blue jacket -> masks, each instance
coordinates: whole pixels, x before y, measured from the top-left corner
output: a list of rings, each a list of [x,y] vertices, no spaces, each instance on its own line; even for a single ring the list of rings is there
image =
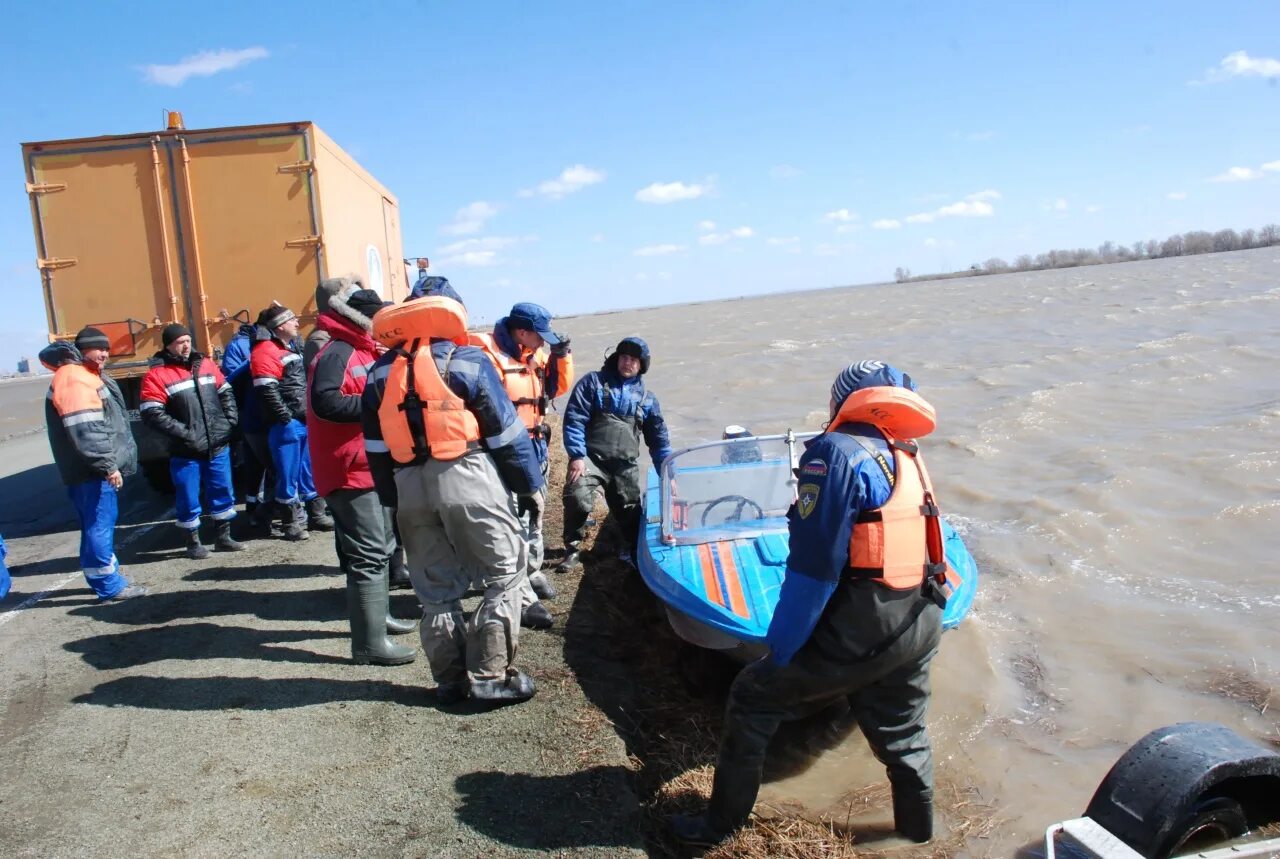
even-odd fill
[[[657,398],[646,390],[642,373],[630,379],[623,379],[616,369],[616,356],[610,356],[601,370],[589,373],[580,379],[574,387],[565,408],[562,433],[565,450],[570,460],[587,457],[586,430],[592,416],[607,409],[604,394],[606,388],[610,390],[609,411],[624,418],[639,415],[644,440],[655,468],[660,468],[662,463],[672,452],[667,429]]]
[[[544,480],[539,462],[527,432],[505,391],[490,358],[478,347],[460,346],[448,341],[436,341],[431,344],[430,349],[449,389],[460,398],[477,419],[483,445],[492,457],[507,490],[518,495],[530,495],[543,488]],[[394,471],[398,464],[392,459],[385,442],[378,414],[391,364],[400,352],[391,350],[375,361],[363,393],[361,418],[369,464],[383,506],[397,507]]]
[[[225,378],[232,385],[239,414],[239,424],[242,432],[259,434],[266,432],[267,428],[263,422],[260,404],[257,397],[253,395],[252,377],[249,368],[250,353],[254,328],[250,323],[241,326],[226,348],[221,363],[221,369]]]
[[[878,430],[869,425],[853,423],[823,434],[809,442],[797,468],[801,500],[811,502],[793,505],[788,513],[790,553],[780,595],[766,638],[775,662],[786,665],[810,637],[840,581],[842,571],[848,564],[850,539],[854,520],[861,511],[879,508],[887,502],[892,490],[878,463],[851,435],[856,435],[879,451],[893,469],[893,453]]]

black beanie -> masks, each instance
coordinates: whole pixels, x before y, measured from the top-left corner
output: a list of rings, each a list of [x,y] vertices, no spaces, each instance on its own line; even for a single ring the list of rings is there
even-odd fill
[[[385,303],[380,295],[373,290],[361,289],[351,294],[344,300],[348,307],[367,318],[371,320],[378,311],[382,309]]]
[[[106,334],[99,329],[91,326],[85,326],[75,337],[75,346],[81,351],[92,348],[110,349],[110,341]]]
[[[257,319],[257,324],[273,331],[297,316],[285,306],[273,305],[261,311]]]
[[[162,332],[162,344],[166,348],[175,341],[183,336],[190,336],[191,332],[185,326],[180,323],[175,322],[165,326]]]

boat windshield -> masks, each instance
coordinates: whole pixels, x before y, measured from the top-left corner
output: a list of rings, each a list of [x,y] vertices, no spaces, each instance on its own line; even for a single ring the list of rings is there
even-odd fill
[[[662,538],[666,544],[693,544],[730,539],[746,538],[787,529],[786,513],[795,498],[796,484],[794,469],[805,441],[818,433],[789,433],[781,435],[753,437],[713,442],[679,451],[664,461],[661,477],[662,518]]]

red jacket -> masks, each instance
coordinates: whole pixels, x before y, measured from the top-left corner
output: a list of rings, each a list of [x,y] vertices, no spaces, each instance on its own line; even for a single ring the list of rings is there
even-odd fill
[[[361,418],[361,397],[367,381],[367,375],[377,356],[375,342],[369,333],[352,322],[330,311],[324,311],[317,320],[317,326],[332,337],[316,356],[308,372],[309,377],[306,416],[312,471],[316,488],[320,495],[326,496],[339,489],[373,490],[374,484],[365,452]]]

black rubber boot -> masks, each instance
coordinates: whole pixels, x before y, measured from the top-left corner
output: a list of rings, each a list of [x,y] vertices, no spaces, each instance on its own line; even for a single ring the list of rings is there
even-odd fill
[[[563,560],[555,567],[555,571],[562,574],[567,573],[574,572],[582,568],[582,563],[579,551],[575,549],[571,549],[567,553]]]
[[[352,657],[356,664],[400,665],[413,662],[416,658],[416,649],[392,643],[387,637],[389,596],[385,574],[373,580],[348,578],[347,588],[352,638]]]
[[[397,546],[391,555],[390,567],[389,590],[407,589],[412,587],[403,547]]]
[[[403,619],[397,618],[388,612],[385,622],[386,630],[388,635],[402,635],[414,632],[418,627],[418,621],[411,619]]]
[[[309,529],[319,531],[334,531],[334,521],[323,498],[317,497],[306,502],[306,510]]]
[[[195,528],[187,531],[187,537],[186,556],[191,559],[196,560],[202,560],[208,558],[210,554],[209,549],[201,543],[199,529],[199,525]]]
[[[720,832],[712,827],[707,816],[703,815],[676,814],[669,817],[667,822],[670,832],[679,842],[690,847],[706,849],[716,846],[727,837],[727,833]]]
[[[517,669],[509,668],[504,678],[484,681],[472,681],[470,685],[470,694],[473,699],[489,702],[518,702],[530,699],[536,694],[536,686],[532,678]]]
[[[307,529],[307,512],[301,502],[295,502],[290,505],[283,505],[282,519],[284,523],[283,538],[290,541],[298,541],[307,540],[309,536]]]
[[[520,625],[524,628],[541,630],[551,628],[554,623],[554,619],[548,609],[539,602],[534,602],[521,612]]]
[[[544,572],[538,571],[529,575],[529,583],[536,596],[540,599],[544,599],[548,600],[553,599],[559,594]]]
[[[893,794],[893,805],[895,830],[904,837],[916,843],[926,843],[933,838],[934,813],[932,796],[915,793],[902,793],[896,790]]]
[[[215,522],[215,550],[220,551],[237,552],[246,549],[243,544],[233,539],[231,535],[231,520],[221,520]]]

